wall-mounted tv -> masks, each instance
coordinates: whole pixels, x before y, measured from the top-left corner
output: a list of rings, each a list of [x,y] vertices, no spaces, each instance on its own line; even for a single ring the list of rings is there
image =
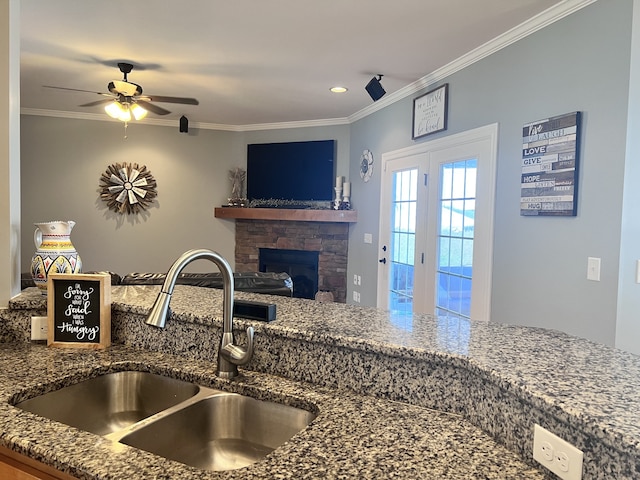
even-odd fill
[[[335,140],[313,141],[257,144],[249,144],[247,152],[247,196],[249,200],[266,200],[271,199],[301,201],[332,201],[334,192],[333,187],[335,168],[336,144]]]

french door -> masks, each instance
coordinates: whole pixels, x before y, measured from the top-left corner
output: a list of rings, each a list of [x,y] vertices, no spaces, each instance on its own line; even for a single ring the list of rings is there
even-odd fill
[[[382,155],[382,189],[380,217],[380,244],[378,280],[378,306],[398,313],[420,312],[450,315],[488,320],[490,307],[493,216],[497,135],[497,125],[491,125]]]

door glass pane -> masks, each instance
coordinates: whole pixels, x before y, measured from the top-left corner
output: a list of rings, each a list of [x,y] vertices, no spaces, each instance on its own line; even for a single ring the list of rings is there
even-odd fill
[[[451,201],[446,200],[442,200],[440,207],[440,231],[441,235],[447,235],[451,228],[451,212],[452,208]]]
[[[445,315],[456,315],[468,318],[470,316],[473,257],[474,222],[477,163],[475,159],[442,164],[440,168],[439,230],[437,277],[436,312]]]
[[[393,203],[391,210],[393,217],[390,222],[392,226],[390,252],[389,309],[398,312],[412,312],[413,308],[414,265],[415,249],[416,206],[417,200],[417,168],[394,172],[392,181],[393,185],[392,199]]]

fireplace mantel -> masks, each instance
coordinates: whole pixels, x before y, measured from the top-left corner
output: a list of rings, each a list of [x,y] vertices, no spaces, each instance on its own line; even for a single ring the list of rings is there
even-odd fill
[[[330,222],[353,223],[357,222],[357,211],[351,210],[330,210],[290,209],[268,208],[219,207],[214,209],[214,214],[215,218],[228,219],[263,220],[290,221]]]

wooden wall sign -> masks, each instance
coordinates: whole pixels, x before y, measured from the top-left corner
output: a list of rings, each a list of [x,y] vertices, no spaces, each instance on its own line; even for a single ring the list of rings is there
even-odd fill
[[[445,84],[433,90],[432,90],[421,96],[414,99],[413,104],[413,128],[412,139],[415,140],[421,137],[443,131],[447,129],[448,101],[448,84]]]
[[[576,216],[579,170],[580,124],[581,112],[573,112],[525,124],[522,132],[521,189],[520,211],[521,216]]]
[[[48,276],[47,290],[48,298],[48,337],[47,342],[49,346],[69,348],[103,349],[111,345],[111,279],[109,274],[62,274],[56,273]]]

